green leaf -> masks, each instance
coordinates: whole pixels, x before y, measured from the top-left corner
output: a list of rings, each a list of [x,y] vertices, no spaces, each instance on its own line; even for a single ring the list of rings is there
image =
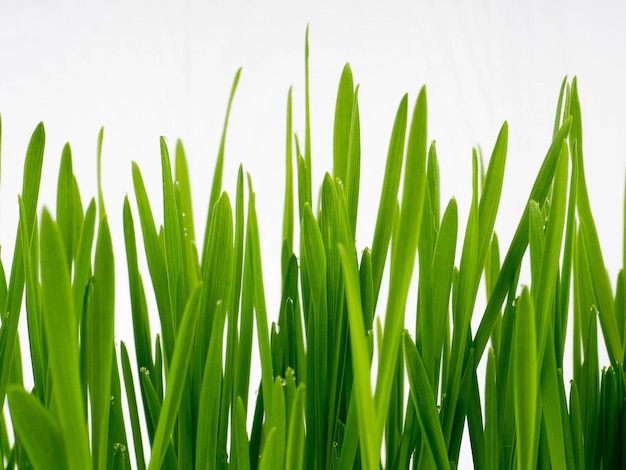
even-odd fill
[[[22,297],[24,289],[24,264],[22,251],[21,234],[17,232],[5,305],[1,305],[3,318],[0,334],[0,364],[11,364],[14,359],[14,351],[18,342],[17,332],[22,302]],[[24,165],[24,172],[22,190],[22,196],[27,229],[29,235],[34,225],[41,178],[45,140],[45,132],[43,123],[39,123],[32,135],[27,150]],[[0,405],[3,405],[7,385],[10,379],[11,367],[0,367]]]
[[[146,466],[144,457],[143,442],[139,420],[139,416],[134,382],[127,350],[123,340],[120,345],[121,353],[121,361],[125,387],[125,394],[127,399],[130,418],[133,441],[137,466],[138,470],[145,470]]]
[[[407,119],[408,95],[404,94],[397,111],[393,127],[387,158],[383,183],[372,245],[372,263],[374,295],[374,306],[376,306],[391,236],[392,228],[394,224],[395,208],[397,204],[397,196],[400,183],[405,142]]]
[[[403,346],[407,370],[409,379],[411,397],[425,438],[437,469],[446,469],[450,468],[445,442],[437,411],[435,395],[432,389],[420,355],[414,343],[408,334],[405,333]]]
[[[179,192],[180,196],[180,207],[182,214],[183,230],[191,241],[196,241],[192,206],[191,191],[187,161],[185,151],[181,140],[177,140],[175,156],[175,174],[176,188]]]
[[[187,303],[178,332],[176,342],[179,346],[174,351],[168,379],[168,387],[161,410],[152,449],[152,455],[149,466],[150,470],[161,469],[171,434],[173,430],[185,383],[185,379],[192,350],[189,346],[192,342],[198,317],[198,313],[201,285],[197,285]]]
[[[348,307],[348,317],[350,325],[350,341],[354,379],[353,398],[356,402],[362,464],[364,468],[369,469],[379,468],[380,462],[378,444],[380,440],[376,428],[372,428],[372,424],[375,420],[375,411],[370,382],[370,364],[366,341],[366,334],[363,321],[363,314],[361,306],[361,295],[355,257],[340,245],[339,250],[342,263],[346,288],[346,296]]]
[[[528,289],[524,288],[518,301],[516,311],[513,356],[513,370],[516,434],[518,469],[534,469],[535,444],[538,438],[536,434],[536,415],[538,396],[538,382],[537,345],[534,307]]]
[[[93,449],[94,459],[98,460],[98,468],[102,470],[106,469],[107,455],[107,432],[109,424],[109,417],[113,342],[114,338],[115,286],[113,249],[107,218],[105,214],[100,221],[97,240],[94,267],[94,296],[93,307],[88,311],[87,322],[87,342],[89,387],[91,410]]]
[[[70,469],[85,469],[91,467],[86,425],[79,373],[79,360],[77,338],[69,276],[64,246],[58,227],[53,221],[48,211],[44,209],[41,227],[41,259],[42,299],[44,318],[44,327],[48,348],[51,376],[55,385],[54,398],[63,435],[64,443]]]
[[[46,411],[38,399],[16,386],[11,386],[8,390],[8,400],[11,413],[12,423],[20,440],[23,445],[34,468],[58,469],[60,470],[68,468],[68,464],[66,456],[66,449],[63,444],[63,436],[61,430],[48,411]]]
[[[418,95],[412,120],[407,151],[402,200],[399,223],[392,251],[389,295],[385,318],[385,335],[382,341],[381,358],[377,380],[375,397],[377,412],[377,429],[382,434],[391,395],[393,376],[401,339],[403,316],[415,259],[423,208],[424,193],[426,189],[426,119],[427,111],[425,86]]]

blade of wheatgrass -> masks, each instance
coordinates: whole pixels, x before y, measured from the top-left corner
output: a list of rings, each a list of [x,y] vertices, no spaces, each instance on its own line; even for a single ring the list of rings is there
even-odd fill
[[[234,411],[234,418],[232,424],[233,440],[234,442],[233,447],[234,451],[232,454],[231,464],[235,468],[243,470],[250,470],[249,446],[246,429],[246,415],[241,398],[239,396],[235,402]],[[295,469],[299,467],[291,467]]]
[[[180,207],[184,216],[182,220],[184,230],[190,240],[195,241],[195,229],[194,224],[190,182],[186,154],[180,138],[176,143],[175,158],[175,179],[177,188],[180,192]]]
[[[177,327],[182,313],[182,306],[178,306],[179,288],[183,267],[183,249],[181,239],[181,231],[179,223],[178,211],[174,189],[170,158],[165,137],[160,137],[160,143],[162,178],[163,196],[163,205],[164,223],[163,227],[165,238],[164,250],[167,273],[167,280],[169,292],[170,306],[174,321],[174,331],[177,331]]]
[[[307,381],[309,392],[307,396],[307,421],[312,428],[308,436],[308,451],[314,453],[307,458],[319,459],[317,465],[323,465],[324,459],[325,434],[328,396],[327,390],[328,378],[328,322],[326,280],[326,259],[322,235],[313,215],[310,206],[306,203],[300,231],[301,235],[301,269],[306,271],[309,283],[311,307],[307,329],[307,358],[308,362]]]
[[[85,304],[86,289],[90,281],[91,273],[91,262],[94,235],[95,233],[96,208],[96,201],[92,199],[87,209],[77,244],[76,260],[74,264],[73,275],[72,291],[76,325],[78,326],[81,313]]]
[[[214,204],[216,203],[222,192],[222,185],[224,158],[226,138],[228,126],[232,105],[242,70],[240,67],[235,74],[231,88],[226,111],[220,142],[212,183],[204,235],[204,240],[203,247],[207,246],[207,240],[209,233],[209,226],[211,219]],[[204,266],[206,253],[202,252],[202,266]]]
[[[281,470],[285,468],[286,439],[287,423],[285,397],[282,383],[283,379],[277,376],[274,382],[272,397],[273,397],[273,402],[270,414],[266,417],[265,426],[269,429],[269,433],[273,433],[272,440],[268,439],[261,449],[261,459],[260,468],[265,468],[273,470]]]
[[[264,402],[264,406],[266,414],[271,414],[273,404],[272,397],[274,372],[273,371],[270,346],[269,341],[269,333],[265,297],[265,291],[263,282],[259,233],[256,212],[255,194],[252,187],[251,179],[248,175],[249,198],[247,232],[246,240],[250,242],[247,247],[250,251],[251,262],[253,273],[254,299],[255,316],[257,327],[257,336],[260,354],[262,373],[262,383]]]
[[[359,199],[361,156],[360,139],[360,122],[358,100],[358,85],[355,90],[352,111],[349,137],[347,169],[345,188],[346,198],[351,231],[353,238],[355,238],[357,224],[358,204]]]
[[[179,347],[175,349],[168,378],[168,386],[161,410],[152,447],[152,452],[149,469],[154,470],[161,468],[174,426],[186,380],[185,378],[192,350],[188,345],[192,343],[195,327],[197,322],[201,285],[196,285],[187,303],[177,335],[177,343]]]
[[[490,348],[488,353],[485,386],[485,427],[484,429],[485,435],[486,465],[485,470],[499,470],[499,450],[498,413],[499,405],[497,398],[498,377],[496,375],[496,362],[494,350]]]
[[[514,279],[528,244],[528,211],[525,210],[518,225],[502,265],[502,267],[491,296],[486,307],[479,326],[474,337],[473,346],[475,350],[475,361],[479,362],[486,347],[493,327],[498,317],[498,313],[509,291],[510,286]],[[543,201],[548,193],[554,174],[564,139],[568,134],[571,122],[569,117],[564,123],[551,144],[534,183],[528,200]]]
[[[455,254],[458,225],[458,214],[456,201],[451,199],[443,215],[432,261],[432,275],[433,273],[431,312],[423,312],[423,316],[431,315],[431,321],[424,319],[432,336],[431,349],[428,355],[431,362],[425,366],[430,375],[431,386],[435,387],[438,383],[435,379],[439,373],[439,366],[444,342],[444,338],[447,321]]]
[[[125,197],[123,208],[123,224],[129,286],[135,350],[138,367],[144,367],[148,370],[152,370],[152,354],[150,328],[148,316],[147,306],[141,273],[139,271],[136,247],[135,231],[133,218],[128,197]]]
[[[132,169],[134,186],[147,263],[152,282],[160,319],[166,367],[167,370],[173,353],[175,335],[173,314],[169,297],[169,293],[165,255],[157,232],[149,201],[139,167],[133,162]]]
[[[408,334],[405,333],[403,345],[406,364],[409,380],[411,397],[425,438],[433,457],[437,469],[445,469],[450,468],[446,447],[436,407],[436,400],[420,355],[414,343]]]
[[[448,446],[454,440],[460,440],[460,434],[453,435],[452,430],[457,412],[457,402],[461,393],[460,384],[472,314],[487,253],[493,234],[493,229],[500,199],[506,159],[508,136],[508,125],[505,121],[500,130],[491,157],[480,196],[478,201],[478,158],[474,152],[473,173],[473,183],[474,193],[460,262],[458,290],[454,307],[454,333],[452,339],[452,344],[449,381],[446,393],[447,401],[444,412],[443,428]]]
[[[285,460],[285,468],[303,468],[304,464],[305,450],[305,387],[302,383],[297,386],[290,413],[287,434],[287,444]]]
[[[137,470],[145,470],[146,467],[144,455],[143,442],[139,419],[139,415],[134,381],[127,349],[123,340],[120,344],[121,362],[125,388],[125,394],[127,401],[133,439],[134,454],[136,459]]]
[[[96,245],[96,251],[94,265],[94,294],[93,308],[88,311],[87,322],[87,332],[88,376],[91,410],[92,436],[92,444],[94,460],[98,462],[98,469],[105,470],[107,462],[107,431],[109,426],[112,355],[114,339],[115,285],[113,249],[107,216],[105,214],[100,220]]]
[[[397,204],[397,198],[401,175],[407,123],[408,95],[405,94],[400,103],[395,118],[387,156],[384,178],[372,245],[372,263],[374,298],[374,307],[376,306],[391,236],[392,228],[394,224],[395,208]]]
[[[335,107],[333,139],[333,174],[334,178],[338,178],[344,185],[347,183],[347,169],[349,157],[349,141],[353,109],[354,97],[354,87],[352,71],[349,64],[345,64],[340,78]]]
[[[75,219],[75,215],[74,198],[75,194],[73,186],[72,153],[68,143],[63,148],[60,167],[57,186],[56,214],[58,225],[64,241],[68,265],[72,263],[75,255],[75,247],[78,241],[74,239],[76,231],[74,227]]]
[[[117,352],[112,348],[111,386],[110,391],[110,412],[107,441],[108,440],[107,466],[115,468],[125,468],[128,464],[130,458],[128,441],[127,436],[127,427],[122,408],[123,404],[122,402],[121,385],[118,364]]]
[[[85,415],[82,400],[79,372],[79,359],[76,329],[74,319],[73,304],[71,297],[70,283],[63,242],[58,228],[52,219],[48,211],[44,209],[41,226],[41,259],[42,301],[44,316],[44,328],[48,348],[50,373],[55,385],[54,397],[67,456],[69,469],[84,469],[91,468]]]
[[[537,437],[535,433],[536,427],[536,416],[538,385],[537,344],[535,322],[535,310],[528,289],[524,288],[518,301],[516,311],[513,356],[513,370],[516,434],[516,444],[517,466],[520,470],[533,468],[535,444]]]
[[[44,354],[43,328],[41,315],[40,286],[37,278],[38,274],[38,251],[37,224],[35,220],[32,235],[28,233],[24,204],[22,199],[18,196],[20,209],[19,228],[23,250],[26,298],[26,312],[28,325],[28,335],[35,392],[41,403],[45,403],[46,386],[46,373],[47,365]]]
[[[350,326],[350,341],[352,362],[354,378],[353,395],[356,405],[360,443],[361,457],[363,468],[370,469],[379,468],[380,462],[378,447],[379,438],[376,428],[372,428],[371,424],[375,422],[375,410],[370,381],[370,364],[366,341],[366,334],[363,319],[359,278],[354,253],[350,253],[341,245],[339,248],[346,287],[346,297],[348,309],[348,318]]]
[[[289,257],[293,251],[294,223],[293,164],[293,139],[292,116],[292,87],[290,87],[288,92],[287,103],[286,140],[286,148],[285,152],[286,156],[285,165],[285,193],[283,217],[283,227],[282,240],[287,243],[287,251],[283,253],[281,264],[283,277],[284,277]]]
[[[17,331],[22,303],[22,299],[24,284],[24,267],[22,250],[21,235],[17,232],[5,305],[1,305],[3,318],[2,326],[0,330],[0,365],[12,364],[17,341]],[[43,160],[43,155],[45,143],[45,132],[43,123],[40,123],[33,132],[27,150],[24,166],[22,194],[28,231],[30,235],[35,220]],[[0,367],[0,407],[3,405],[7,386],[9,382],[12,367]]]
[[[97,196],[98,204],[98,213],[100,217],[101,217],[106,213],[102,189],[102,170],[101,172],[102,164],[102,149],[103,141],[104,127],[101,127],[98,135],[97,146],[97,186],[98,198]]]
[[[426,133],[426,119],[427,111],[425,86],[418,95],[413,115],[407,150],[403,192],[397,236],[392,253],[389,294],[385,318],[385,335],[382,342],[375,397],[377,416],[376,426],[381,440],[392,389],[392,384],[402,331],[403,316],[415,258],[422,216],[424,194],[426,185],[426,154],[427,150]]]
[[[616,370],[624,355],[624,349],[619,337],[619,330],[616,319],[613,296],[610,282],[603,258],[596,228],[592,215],[589,200],[583,161],[582,138],[582,128],[580,106],[577,90],[577,82],[575,77],[572,86],[570,110],[573,120],[572,128],[570,134],[570,146],[573,150],[574,158],[578,159],[578,184],[577,205],[581,231],[585,239],[589,253],[589,260],[593,282],[597,297],[600,323],[605,340],[608,354],[613,366]]]
[[[17,434],[34,468],[63,469],[67,468],[66,450],[63,444],[63,436],[61,430],[50,413],[46,410],[38,399],[17,386],[13,385],[8,388],[8,399],[12,422]]]
[[[196,456],[197,468],[217,468],[219,464],[218,436],[220,395],[222,388],[222,366],[223,334],[226,313],[223,308],[222,302],[218,301],[212,326],[208,352],[207,351],[199,400],[198,413],[199,418],[196,433]]]
[[[572,380],[570,383],[570,397],[569,401],[570,407],[570,420],[575,464],[574,468],[582,470],[584,467],[584,449],[581,413],[580,399],[576,382]]]
[[[311,148],[311,130],[310,107],[310,91],[309,68],[309,24],[307,24],[305,35],[305,119],[305,129],[304,156],[305,170],[303,173],[305,183],[303,188],[304,192],[305,200],[312,204],[312,171]],[[304,207],[303,202],[300,207]]]

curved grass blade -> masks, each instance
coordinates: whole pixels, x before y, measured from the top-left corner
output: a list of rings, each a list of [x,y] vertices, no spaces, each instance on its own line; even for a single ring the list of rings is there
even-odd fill
[[[114,337],[115,286],[113,248],[107,218],[105,214],[100,220],[96,248],[94,267],[94,299],[92,308],[88,310],[87,325],[87,337],[88,371],[92,426],[93,454],[98,463],[98,468],[102,470],[106,469],[107,457],[107,442],[110,412],[110,398],[113,343]]]
[[[168,387],[161,410],[152,448],[152,454],[149,466],[150,470],[160,469],[163,462],[175,422],[186,381],[185,378],[192,350],[188,345],[192,344],[193,338],[198,317],[198,313],[201,285],[199,284],[194,289],[186,305],[177,337],[177,344],[180,346],[175,349],[168,378]]]
[[[524,288],[517,304],[514,339],[513,358],[513,371],[516,435],[518,469],[522,470],[534,468],[536,453],[536,443],[539,438],[536,434],[537,424],[538,381],[537,344],[535,322],[535,310],[528,289]]]
[[[400,182],[405,141],[407,121],[408,95],[405,94],[399,105],[394,122],[387,158],[383,183],[372,245],[372,262],[374,297],[374,307],[376,306],[393,226],[394,226],[395,210]]]
[[[409,335],[405,333],[403,345],[405,359],[409,380],[411,397],[421,426],[423,431],[423,435],[432,454],[437,469],[450,469],[450,464],[448,457],[445,442],[436,407],[436,400],[420,355],[415,344],[412,340]]]
[[[221,136],[215,169],[214,171],[206,223],[203,247],[207,247],[209,232],[209,225],[212,218],[213,207],[219,198],[222,191],[222,185],[225,145],[229,119],[232,105],[242,69],[240,67],[236,73],[231,88],[224,123]],[[202,261],[201,265],[205,266],[205,256],[208,254],[203,251],[202,256]]]
[[[426,188],[426,155],[427,151],[426,130],[427,107],[425,86],[418,95],[413,115],[407,150],[402,201],[399,221],[392,252],[389,295],[385,319],[385,335],[382,340],[381,357],[376,385],[375,397],[377,413],[377,426],[381,439],[392,390],[393,376],[395,372],[402,331],[403,316],[416,254],[422,216],[424,195]]]
[[[376,428],[372,428],[371,423],[375,422],[375,411],[370,382],[370,367],[369,356],[366,343],[366,334],[363,321],[363,314],[361,306],[361,295],[355,257],[348,253],[344,247],[338,246],[341,259],[346,287],[346,296],[348,308],[348,316],[350,327],[350,340],[352,360],[352,368],[354,376],[353,397],[356,403],[360,441],[361,458],[363,467],[372,470],[380,467],[380,462],[378,444],[380,440]]]
[[[44,317],[44,327],[48,348],[51,376],[55,384],[54,397],[61,427],[68,461],[68,468],[75,470],[90,468],[91,464],[81,389],[78,346],[76,342],[77,334],[75,326],[72,300],[64,246],[59,230],[47,210],[43,211],[41,229],[41,257],[42,301]]]
[[[186,154],[181,140],[177,140],[175,155],[175,175],[176,187],[180,195],[180,207],[182,214],[183,230],[187,235],[189,240],[196,241],[194,224],[190,182]]]
[[[144,455],[143,442],[139,420],[139,416],[134,382],[129,358],[126,346],[123,341],[120,344],[122,370],[124,381],[126,396],[128,404],[133,441],[137,467],[138,470],[145,470],[146,467]]]
[[[22,303],[22,299],[24,287],[24,267],[21,236],[19,232],[17,232],[5,305],[1,305],[3,318],[2,326],[0,330],[0,364],[11,364],[14,360],[14,351],[18,342],[17,331]],[[43,123],[39,123],[32,135],[27,150],[24,165],[22,196],[25,211],[26,225],[30,234],[34,225],[41,178],[45,140],[45,132]],[[11,367],[0,367],[0,409],[4,402],[7,385],[10,381]]]
[[[62,470],[68,468],[66,449],[63,444],[63,436],[61,430],[49,412],[45,410],[40,401],[36,398],[17,386],[10,386],[7,393],[13,426],[34,468],[44,468],[52,470]]]

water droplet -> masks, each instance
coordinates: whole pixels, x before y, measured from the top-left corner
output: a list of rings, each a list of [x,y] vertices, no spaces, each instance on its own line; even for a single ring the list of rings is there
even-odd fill
[[[338,443],[337,441],[333,441],[333,444],[332,444],[334,448],[338,448]]]
[[[115,398],[112,394],[110,397],[111,406],[112,405],[116,404],[115,403]]]
[[[150,374],[149,370],[145,367],[141,367],[140,370],[140,372],[147,376],[151,375]]]
[[[511,306],[514,308],[516,308],[517,303],[517,299],[513,299],[512,303],[511,301]]]
[[[181,213],[182,217],[186,217],[186,213],[184,212]]]
[[[4,318],[5,320],[9,319],[10,315],[10,312],[8,311],[4,314]]]
[[[119,448],[120,447],[120,443],[114,443],[113,448],[115,448],[113,449],[117,451]]]
[[[367,332],[367,336],[372,336],[374,335],[374,331],[371,329],[370,328]]]
[[[285,379],[281,379],[281,384],[284,388],[286,385],[286,381]]]

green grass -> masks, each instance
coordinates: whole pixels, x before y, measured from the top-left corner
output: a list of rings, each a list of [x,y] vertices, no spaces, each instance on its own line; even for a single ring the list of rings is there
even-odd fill
[[[333,166],[313,192],[307,38],[305,49],[305,127],[302,147],[294,131],[292,89],[287,95],[280,304],[277,312],[267,311],[258,220],[268,210],[257,206],[251,177],[240,166],[234,195],[222,191],[227,125],[241,70],[234,76],[202,233],[195,224],[187,159],[181,141],[173,148],[161,137],[162,202],[148,195],[140,167],[132,165],[134,194],[123,201],[123,233],[111,233],[101,181],[102,129],[98,139],[98,189],[87,205],[81,200],[69,145],[62,150],[55,212],[38,210],[45,135],[43,123],[34,130],[26,155],[12,266],[0,266],[0,401],[9,405],[0,422],[0,457],[5,468],[190,469],[457,468],[465,433],[475,469],[622,468],[626,465],[626,275],[621,270],[615,284],[609,279],[590,205],[584,170],[581,111],[576,80],[564,80],[558,96],[553,135],[509,247],[502,246],[493,229],[499,213],[507,157],[508,123],[503,123],[488,161],[473,151],[472,194],[466,223],[460,220],[456,200],[440,201],[438,150],[427,138],[427,92],[423,87],[413,101],[403,95],[393,122],[378,208],[359,206],[361,155],[359,92],[348,64],[341,74],[334,117]],[[134,344],[114,344],[115,292],[129,290]],[[378,211],[370,248],[354,245],[359,210]],[[563,375],[564,358],[572,357],[573,376],[568,385]],[[126,264],[128,279],[115,279],[115,261]],[[261,382],[251,383],[251,367],[261,364]],[[27,336],[18,336],[19,316],[25,315]],[[600,364],[599,349],[606,347],[610,364]],[[123,240],[126,253],[115,252],[112,240]],[[411,285],[417,288],[417,306],[409,303]],[[155,204],[162,205],[163,220],[154,220]],[[159,318],[159,335],[154,336],[150,318]],[[529,279],[519,279],[525,263],[530,266]],[[480,308],[481,285],[486,287],[485,309]],[[30,363],[22,363],[22,349],[28,348]],[[415,331],[404,329],[414,315]],[[573,344],[571,354],[565,350],[566,338]],[[476,371],[486,362],[485,377]],[[380,289],[388,276],[389,290]]]

